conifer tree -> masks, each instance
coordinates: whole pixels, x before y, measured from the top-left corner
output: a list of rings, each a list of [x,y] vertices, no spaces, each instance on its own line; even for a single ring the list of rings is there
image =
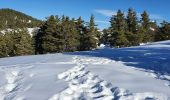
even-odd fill
[[[137,27],[137,18],[136,13],[131,7],[128,11],[127,20],[128,31],[134,33],[136,33]]]
[[[109,43],[109,34],[108,29],[104,29],[103,32],[102,37],[102,41],[101,39],[102,43],[107,44]]]
[[[120,10],[118,10],[117,14],[112,16],[110,21],[112,30],[123,31],[125,31],[126,27],[126,23],[124,13]]]
[[[161,30],[161,32],[159,36],[157,36],[157,38],[160,37],[159,41],[160,40],[169,40],[170,38],[170,23],[169,23],[165,21],[164,20],[161,24],[160,32]]]
[[[3,34],[0,33],[0,58],[3,57],[4,57],[8,56],[6,44]]]
[[[129,42],[126,37],[123,31],[119,31],[119,33],[117,33],[117,35],[115,39],[115,44],[118,48],[123,47],[127,47],[129,44]]]
[[[62,25],[61,21],[59,17],[56,18],[56,24],[57,22],[56,27],[56,34],[54,34],[55,39],[57,40],[55,42],[56,46],[55,44],[56,48],[56,52],[64,52],[64,45],[65,43],[64,38],[64,34],[62,32],[63,28],[62,30]]]
[[[126,36],[129,42],[129,46],[132,46],[140,44],[139,43],[138,37],[139,39],[138,35],[139,36],[137,32],[137,25],[138,27],[136,12],[131,8],[129,8],[128,11],[127,20],[126,18],[127,24],[127,29],[129,30],[126,30]]]
[[[20,29],[16,31],[15,30],[12,34],[12,38],[14,43],[13,45],[13,49],[12,56],[25,55],[27,55],[34,54],[33,43],[33,41],[31,37],[28,33],[27,29]]]
[[[150,21],[148,13],[145,11],[141,14],[142,19],[141,17],[141,21],[142,27],[144,31],[143,43],[144,42],[149,42],[153,40],[151,38],[152,34],[150,32]]]
[[[126,34],[125,36],[126,26],[127,28],[125,19],[124,15],[121,10],[118,10],[117,14],[111,17],[110,24],[111,22],[111,34],[110,45],[113,46],[123,47],[127,45],[128,42],[127,41]]]
[[[14,43],[13,35],[14,37],[13,33],[14,34],[13,30],[12,32],[6,32],[4,35],[4,37],[6,45],[6,49],[8,56],[14,56],[13,52],[15,41]]]
[[[58,50],[58,45],[59,47],[58,42],[58,37],[55,37],[57,30],[57,25],[55,17],[52,15],[51,15],[40,29],[40,30],[36,37],[37,44],[36,45],[37,49],[39,52],[40,53],[51,53],[58,52],[61,50]]]
[[[79,35],[76,29],[75,20],[76,19],[69,20],[69,17],[66,17],[66,19],[65,23],[66,21],[65,26],[65,36],[66,36],[65,40],[65,44],[66,48],[65,47],[66,50],[64,51],[76,51],[79,44],[79,40],[77,39],[79,39]]]
[[[84,38],[83,40],[84,36],[83,38],[84,34],[85,30],[84,32],[85,25],[84,27],[84,22],[80,16],[77,20],[76,25],[76,29],[78,33],[78,38],[79,44],[77,49],[81,51],[82,49],[83,51],[83,44]]]
[[[145,10],[141,15],[142,19],[141,17],[141,22],[144,29],[147,30],[148,30],[150,26],[149,27],[150,23],[149,25],[150,21],[149,16],[147,12]]]
[[[86,44],[87,48],[86,46],[86,50],[90,50],[96,48],[97,46],[98,38],[97,40],[95,26],[94,17],[95,16],[91,15],[90,20],[88,27],[88,32],[86,34],[85,39],[86,43],[84,45]]]

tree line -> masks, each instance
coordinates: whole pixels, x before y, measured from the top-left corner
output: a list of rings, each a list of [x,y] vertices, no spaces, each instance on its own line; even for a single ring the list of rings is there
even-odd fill
[[[0,57],[13,56],[25,55],[38,54],[54,53],[65,52],[82,51],[95,49],[98,45],[99,41],[100,33],[97,28],[94,21],[94,17],[92,14],[89,22],[88,22],[83,21],[81,17],[77,19],[72,18],[71,20],[68,16],[64,16],[60,17],[51,15],[51,16],[47,18],[47,20],[43,22],[38,31],[39,32],[35,34],[31,37],[28,33],[28,32],[26,28],[18,28],[4,34],[0,32]]]
[[[134,9],[130,8],[129,7],[127,15],[126,15],[120,10],[117,11],[116,15],[113,15],[110,19],[110,27],[107,29],[105,29],[103,30],[102,41],[105,45],[106,44],[110,45],[112,47],[121,47],[136,46],[140,44],[141,43],[152,42],[165,40],[169,40],[170,38],[170,23],[166,22],[168,21],[163,21],[159,26],[156,21],[154,21],[149,18],[149,14],[145,11],[139,16],[135,11]]]
[[[95,23],[94,17],[95,16],[91,15],[89,22],[86,22],[80,17],[77,19],[62,15],[61,17],[52,15],[48,17],[45,21],[43,21],[39,27],[38,32],[31,36],[28,32],[27,27],[17,27],[10,31],[6,31],[5,35],[1,30],[0,33],[0,57],[28,55],[42,54],[51,53],[70,52],[92,50],[102,43],[110,45],[112,47],[118,47],[116,48],[134,46],[140,45],[140,43],[152,42],[156,41],[169,40],[170,38],[170,23],[164,20],[159,26],[156,21],[152,21],[149,17],[149,15],[145,10],[139,17],[133,8],[129,8],[128,12],[126,16],[121,10],[116,11],[118,12],[110,18],[110,26],[108,29],[104,29],[102,33],[98,31],[97,25]]]

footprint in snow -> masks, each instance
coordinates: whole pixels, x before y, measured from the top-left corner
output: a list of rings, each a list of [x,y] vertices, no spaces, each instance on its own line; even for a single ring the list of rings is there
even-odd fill
[[[159,98],[159,94],[149,93],[132,93],[127,90],[116,87],[112,87],[112,84],[110,84],[107,82],[101,79],[96,75],[92,74],[90,71],[86,71],[85,68],[83,60],[84,61],[86,62],[85,58],[81,59],[82,58],[75,57],[73,58],[75,63],[78,65],[69,70],[58,75],[58,78],[61,79],[66,80],[64,81],[68,82],[68,88],[64,90],[59,93],[52,96],[49,100],[165,100],[164,99],[164,98],[162,99],[162,94]]]

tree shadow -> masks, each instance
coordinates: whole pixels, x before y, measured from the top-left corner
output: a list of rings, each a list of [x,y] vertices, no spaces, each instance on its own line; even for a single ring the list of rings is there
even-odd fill
[[[142,69],[151,70],[155,72],[153,73],[162,74],[170,74],[170,48],[166,47],[154,47],[140,46],[141,47],[125,48],[115,49],[107,48],[99,49],[91,51],[86,51],[70,53],[66,53],[64,54],[75,55],[87,56],[98,57],[102,57],[117,61],[123,61],[127,66],[131,66],[139,68],[144,68]]]

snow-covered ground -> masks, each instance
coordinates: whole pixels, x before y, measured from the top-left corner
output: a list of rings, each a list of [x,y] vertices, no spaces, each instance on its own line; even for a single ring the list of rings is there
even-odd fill
[[[136,47],[116,49],[104,48],[104,46],[100,49],[91,51],[70,53],[60,54],[51,54],[32,56],[28,56],[5,58],[0,58],[0,100],[170,100],[170,47],[170,41],[165,41],[163,42],[152,43]]]

